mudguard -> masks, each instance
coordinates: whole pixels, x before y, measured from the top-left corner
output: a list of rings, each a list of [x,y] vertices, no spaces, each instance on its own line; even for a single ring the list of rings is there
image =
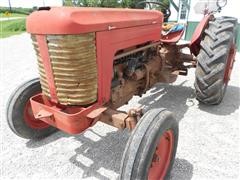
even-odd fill
[[[191,53],[195,55],[196,57],[199,53],[200,49],[200,44],[202,35],[205,29],[208,24],[209,20],[210,20],[215,17],[214,16],[210,14],[211,15],[206,15],[199,23],[195,30],[191,39],[190,46]]]

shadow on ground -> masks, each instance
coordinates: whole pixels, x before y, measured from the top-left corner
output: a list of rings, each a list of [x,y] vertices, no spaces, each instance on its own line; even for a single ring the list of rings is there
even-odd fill
[[[95,177],[102,180],[109,179],[116,179],[118,176],[122,155],[129,136],[129,134],[126,130],[124,131],[119,131],[108,133],[103,137],[99,141],[95,142],[84,136],[79,136],[74,138],[82,143],[82,145],[75,149],[76,154],[69,159],[70,162],[84,171],[82,178]]]
[[[199,104],[199,109],[206,112],[213,114],[220,115],[225,116],[223,115],[228,115],[235,112],[239,107],[240,105],[240,88],[235,86],[228,86],[224,97],[222,103],[218,105],[214,105],[210,106],[203,104]]]
[[[184,115],[187,111],[189,107],[195,105],[196,101],[194,100],[195,98],[194,89],[190,87],[184,86],[182,85],[186,82],[181,83],[183,84],[178,85],[158,84],[150,91],[151,95],[140,99],[138,103],[145,106],[145,110],[153,108],[165,108],[174,113],[177,120],[180,121]],[[217,105],[211,105],[211,106],[199,103],[199,109],[206,112],[218,115],[227,115],[235,112],[239,108],[240,104],[240,88],[235,86],[228,86],[225,96],[221,104]],[[38,142],[31,140],[26,143],[26,146],[30,148],[35,148],[43,146],[57,140],[58,139],[64,137],[68,137],[71,135],[61,132],[56,132],[55,134]]]
[[[41,147],[45,145],[49,144],[56,141],[56,140],[60,139],[64,137],[67,137],[72,136],[61,131],[58,131],[48,137],[37,141],[35,140],[29,140],[26,144],[27,147],[30,148],[36,148]]]
[[[92,133],[99,137],[99,140],[95,141],[84,135],[86,134],[81,134],[73,137],[82,144],[74,150],[76,154],[69,158],[70,163],[80,168],[84,171],[82,178],[95,177],[98,179],[116,179],[118,175],[120,166],[121,158],[129,135],[128,131],[119,131],[106,133],[103,137],[101,133],[97,133],[92,129],[88,129],[87,131]],[[197,102],[195,99],[194,91],[191,87],[183,86],[184,82],[180,85],[174,85],[158,84],[149,92],[152,95],[141,98],[138,103],[145,106],[145,109],[157,108],[161,108],[163,107],[173,112],[177,120],[181,121],[190,106],[194,106]],[[207,112],[220,115],[225,115],[234,112],[239,106],[240,101],[239,96],[239,87],[229,86],[222,104],[218,106],[213,106],[199,105],[200,109]],[[186,160],[176,158],[173,168],[171,179],[176,180],[187,180],[192,178],[193,169],[193,165]],[[71,136],[61,132],[57,132],[51,136],[38,142],[30,141],[27,142],[26,146],[30,148],[35,148],[43,146],[63,137]]]
[[[185,81],[179,85],[159,84],[157,84],[154,88],[150,90],[151,95],[140,99],[139,103],[144,106],[145,111],[146,111],[153,108],[165,108],[170,111],[174,113],[176,119],[179,121],[183,118],[189,107],[194,105],[195,101],[195,95],[194,91],[191,87],[185,86],[184,85],[186,81]]]

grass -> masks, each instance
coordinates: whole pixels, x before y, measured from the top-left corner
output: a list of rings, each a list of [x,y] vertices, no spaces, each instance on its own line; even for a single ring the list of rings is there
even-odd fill
[[[0,38],[4,38],[14,35],[22,33],[26,31],[25,20],[26,19],[14,19],[16,20],[12,20],[0,21]]]
[[[31,13],[31,11],[32,13],[34,9],[32,8],[12,8],[11,11],[12,14],[18,14],[27,15]],[[9,7],[1,7],[0,9],[0,13],[10,12]]]
[[[5,15],[5,13],[0,13],[0,18],[6,18],[19,17],[26,17],[27,15],[26,14],[16,13],[10,13],[10,15],[8,16]]]
[[[0,21],[0,38],[5,38],[14,35],[22,33],[26,31],[25,22],[25,17],[35,10],[33,9],[35,8],[12,8],[11,11],[11,13],[8,7],[1,7],[0,10],[0,18],[3,19],[4,19],[4,21]],[[11,21],[11,18],[15,18],[16,17],[23,17],[19,19],[12,19]],[[6,16],[6,12],[10,12],[9,15],[10,16]]]

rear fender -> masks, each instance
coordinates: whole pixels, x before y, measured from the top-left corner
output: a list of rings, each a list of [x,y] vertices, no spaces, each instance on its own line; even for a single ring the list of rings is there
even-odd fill
[[[213,18],[215,17],[212,15],[206,15],[199,23],[195,30],[191,39],[190,46],[191,53],[195,55],[196,57],[199,53],[200,49],[200,44],[202,36],[203,33],[205,29],[208,24],[209,21]]]

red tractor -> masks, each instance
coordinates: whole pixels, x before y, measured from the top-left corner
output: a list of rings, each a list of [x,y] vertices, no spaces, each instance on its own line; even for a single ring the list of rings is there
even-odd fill
[[[184,27],[169,33],[163,33],[167,27],[179,27],[178,24],[167,24],[162,21],[168,17],[170,10],[164,15],[160,11],[154,10],[98,8],[44,7],[33,13],[27,19],[27,30],[30,34],[37,57],[40,78],[31,80],[18,87],[10,98],[7,108],[7,118],[9,126],[14,133],[23,138],[36,139],[47,137],[58,129],[71,134],[77,134],[82,132],[99,121],[109,124],[120,129],[128,128],[133,131],[124,150],[120,173],[120,179],[127,180],[144,179],[161,180],[169,177],[176,153],[178,140],[178,122],[174,118],[171,112],[165,109],[154,109],[144,112],[141,107],[133,108],[127,112],[118,111],[117,108],[125,104],[135,95],[140,96],[158,82],[171,83],[175,81],[178,75],[187,75],[188,69],[196,67],[196,76],[195,85],[197,98],[201,103],[210,104],[219,104],[223,98],[230,76],[236,51],[236,29],[237,19],[232,17],[215,18],[213,12],[207,13],[197,27],[190,43],[178,44],[184,32]],[[191,53],[183,53],[182,48],[188,48]]]

